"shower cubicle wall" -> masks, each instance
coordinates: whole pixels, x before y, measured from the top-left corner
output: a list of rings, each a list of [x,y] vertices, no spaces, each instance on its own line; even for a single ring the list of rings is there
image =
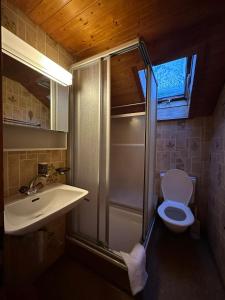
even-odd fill
[[[120,47],[73,65],[73,89],[71,97],[70,134],[70,147],[71,173],[70,184],[87,189],[90,193],[71,213],[69,226],[70,236],[90,245],[118,254],[120,250],[128,252],[139,242],[145,242],[149,227],[153,219],[155,203],[154,181],[155,165],[155,135],[156,117],[157,87],[144,44],[136,40]],[[116,55],[124,55],[136,50],[141,57],[145,66],[146,84],[145,99],[143,103],[144,110],[140,113],[122,114],[112,114],[113,94],[115,73],[112,73],[113,59]],[[117,60],[122,62],[123,56]]]
[[[129,252],[140,239],[142,235],[143,214],[144,180],[145,145],[145,116],[119,116],[111,116],[111,137],[110,160],[110,181],[109,204],[109,248],[117,250],[121,250]]]

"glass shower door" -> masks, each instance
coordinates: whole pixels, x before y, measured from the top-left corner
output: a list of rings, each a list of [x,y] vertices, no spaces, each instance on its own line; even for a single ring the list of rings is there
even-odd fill
[[[78,69],[73,71],[73,91],[74,97],[71,102],[71,108],[73,116],[70,121],[71,126],[74,130],[73,134],[70,139],[71,149],[72,176],[71,180],[71,184],[85,189],[89,191],[89,193],[83,201],[73,210],[71,218],[70,230],[84,237],[94,241],[98,241],[98,234],[99,198],[100,148],[100,136],[101,91],[101,60],[99,59]]]
[[[130,252],[136,243],[140,242],[142,238],[144,186],[145,162],[145,96],[142,90],[141,83],[138,77],[138,69],[144,69],[144,62],[137,47],[131,51],[116,55],[111,58],[111,130],[110,153],[110,189],[108,201],[109,201],[109,216],[108,220],[109,228],[109,248],[118,251]]]

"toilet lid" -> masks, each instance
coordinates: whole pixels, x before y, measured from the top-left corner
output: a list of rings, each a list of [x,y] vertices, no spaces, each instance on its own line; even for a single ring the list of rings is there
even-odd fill
[[[163,196],[165,200],[171,200],[183,203],[187,205],[188,205],[189,202],[191,198],[193,190],[193,186],[191,178],[187,175],[187,173],[181,170],[177,169],[173,169],[166,172],[162,179],[161,185]]]

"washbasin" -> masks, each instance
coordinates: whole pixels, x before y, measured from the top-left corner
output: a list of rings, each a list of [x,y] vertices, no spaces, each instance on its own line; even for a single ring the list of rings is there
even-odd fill
[[[23,235],[34,231],[40,228],[45,225],[50,221],[61,215],[65,214],[75,207],[88,193],[86,190],[71,186],[63,184],[52,184],[47,186],[37,193],[29,196],[15,196],[10,198],[9,203],[5,205],[4,214],[4,225],[6,234],[17,235]]]

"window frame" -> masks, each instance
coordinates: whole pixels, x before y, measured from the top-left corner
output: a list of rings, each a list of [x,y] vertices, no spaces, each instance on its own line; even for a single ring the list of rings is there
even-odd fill
[[[191,55],[193,56],[189,56],[181,57],[182,58],[187,58],[186,70],[185,83],[185,87],[184,94],[180,95],[164,97],[158,98],[158,104],[165,103],[165,102],[170,103],[176,101],[184,101],[188,102],[191,94],[190,87],[191,79],[192,81],[195,71],[195,64],[193,64],[193,62],[195,59],[196,55]],[[174,61],[180,59],[179,57],[178,59],[172,60],[170,61]],[[170,62],[169,60],[168,62]]]
[[[175,96],[158,98],[157,116],[158,114],[157,120],[160,121],[180,119],[185,119],[189,117],[190,108],[192,92],[193,87],[194,83],[196,66],[197,60],[197,54],[193,54],[189,56],[185,56],[187,59],[186,69],[185,88],[184,94]],[[143,72],[145,75],[145,69],[140,69],[136,68],[136,77],[139,78],[138,83],[142,92],[144,98],[145,96],[145,84],[142,84],[142,79],[141,81],[142,76],[140,76],[139,72]],[[181,57],[176,59],[183,58]],[[169,62],[174,60],[170,60]]]

